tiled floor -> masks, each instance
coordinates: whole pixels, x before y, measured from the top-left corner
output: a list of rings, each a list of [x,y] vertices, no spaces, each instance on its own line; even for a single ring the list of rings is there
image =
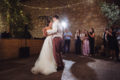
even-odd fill
[[[98,59],[88,58],[90,57],[77,56],[73,54],[67,54],[65,55],[64,55],[65,69],[63,71],[59,71],[50,75],[46,76],[39,74],[40,75],[35,75],[30,72],[31,67],[33,66],[35,61],[38,58],[35,56],[33,56],[29,58],[25,59],[17,59],[4,61],[0,61],[0,80],[120,80],[120,64],[119,62],[109,61],[102,60]]]

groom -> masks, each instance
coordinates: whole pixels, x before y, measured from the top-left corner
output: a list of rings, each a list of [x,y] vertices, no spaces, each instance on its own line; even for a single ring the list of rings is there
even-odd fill
[[[61,47],[63,35],[63,32],[62,27],[59,20],[59,16],[55,15],[56,16],[53,16],[52,20],[53,18],[53,22],[52,29],[47,31],[48,34],[53,35],[53,42],[52,40],[53,44],[53,53],[55,60],[57,64],[57,69],[59,70],[64,68],[64,63],[63,65],[62,57],[60,51],[61,53]]]

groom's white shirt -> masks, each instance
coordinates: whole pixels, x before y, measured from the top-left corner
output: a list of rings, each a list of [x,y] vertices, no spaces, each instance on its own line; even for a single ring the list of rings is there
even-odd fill
[[[63,29],[61,24],[59,20],[55,20],[57,21],[53,22],[52,29],[47,31],[47,33],[51,35],[52,34],[53,34],[53,38],[56,37],[61,37],[62,39],[63,35]]]

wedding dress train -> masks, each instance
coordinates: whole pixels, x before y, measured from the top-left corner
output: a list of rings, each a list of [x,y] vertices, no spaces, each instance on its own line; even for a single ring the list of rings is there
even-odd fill
[[[39,57],[35,63],[34,67],[31,69],[32,73],[36,74],[41,73],[45,75],[48,75],[52,73],[57,72],[57,67],[53,54],[52,38],[52,36],[48,36],[45,40],[41,51]]]

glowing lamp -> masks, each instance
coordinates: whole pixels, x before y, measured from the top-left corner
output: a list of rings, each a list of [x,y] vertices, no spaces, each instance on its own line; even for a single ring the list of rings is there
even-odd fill
[[[61,25],[62,25],[65,30],[68,26],[67,22],[63,21],[62,20]]]

